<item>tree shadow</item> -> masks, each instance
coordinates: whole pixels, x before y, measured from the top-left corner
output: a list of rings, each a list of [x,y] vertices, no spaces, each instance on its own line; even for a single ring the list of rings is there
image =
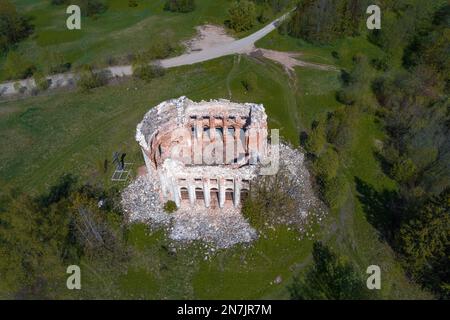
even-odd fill
[[[357,196],[360,201],[361,202],[368,221],[379,233],[380,239],[392,243],[399,226],[400,219],[402,215],[402,212],[400,203],[401,199],[396,191],[384,189],[380,192],[370,185],[358,177],[355,177],[356,189],[358,193]]]

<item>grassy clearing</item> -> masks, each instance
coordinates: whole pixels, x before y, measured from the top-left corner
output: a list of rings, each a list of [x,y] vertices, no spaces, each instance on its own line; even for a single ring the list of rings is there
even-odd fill
[[[150,49],[155,39],[167,39],[178,47],[173,55],[180,54],[184,49],[181,43],[195,35],[195,27],[204,24],[215,24],[223,26],[228,16],[227,10],[231,2],[225,1],[196,0],[196,9],[189,13],[176,13],[163,11],[165,0],[138,1],[138,7],[128,7],[128,2],[123,0],[108,0],[108,10],[103,14],[93,17],[82,17],[82,30],[67,30],[66,25],[66,20],[68,16],[65,12],[66,6],[57,6],[51,5],[49,0],[39,2],[27,0],[14,1],[20,11],[32,16],[36,31],[27,39],[19,44],[17,51],[27,59],[35,64],[41,70],[47,63],[47,52],[57,53],[63,56],[65,62],[70,62],[74,68],[84,64],[93,64],[98,67],[103,67],[115,60],[115,63],[125,63],[128,55],[133,54]],[[244,33],[235,33],[228,29],[237,38],[243,37],[261,28],[263,24],[256,23],[252,29]],[[4,81],[7,75],[1,69],[5,61],[5,56],[0,56],[0,81]]]
[[[150,48],[155,37],[169,39],[176,44],[191,37],[195,34],[195,26],[207,23],[222,24],[226,17],[227,2],[219,1],[197,0],[197,10],[187,14],[167,12],[163,10],[165,0],[147,1],[139,1],[139,6],[132,8],[128,7],[128,2],[121,0],[107,0],[109,7],[105,13],[95,17],[82,17],[82,30],[71,31],[66,28],[66,20],[68,16],[65,12],[66,6],[52,6],[49,1],[41,1],[17,0],[15,2],[19,10],[34,17],[35,32],[31,37],[20,44],[17,51],[41,67],[45,64],[45,51],[56,52],[62,54],[66,61],[71,62],[74,67],[87,63],[99,66],[104,66],[110,58],[118,58]],[[0,57],[0,68],[4,61],[4,57]],[[0,81],[4,80],[2,76],[3,72],[0,72]]]

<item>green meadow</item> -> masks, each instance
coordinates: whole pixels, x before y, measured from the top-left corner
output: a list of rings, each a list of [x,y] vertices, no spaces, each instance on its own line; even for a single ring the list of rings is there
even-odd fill
[[[206,24],[214,24],[222,26],[228,17],[227,11],[232,1],[226,0],[220,1],[196,0],[196,10],[189,13],[176,13],[163,10],[165,0],[137,1],[138,7],[129,7],[126,0],[107,0],[108,7],[107,11],[101,14],[89,17],[82,17],[81,30],[68,30],[66,26],[67,15],[65,5],[51,5],[51,1],[13,0],[19,11],[31,17],[35,30],[31,36],[19,44],[15,50],[27,60],[32,62],[38,69],[45,69],[49,53],[58,54],[64,61],[72,64],[73,69],[85,64],[90,64],[100,68],[112,63],[128,64],[130,55],[137,54],[151,48],[155,40],[167,40],[176,46],[175,55],[180,53],[185,49],[180,43],[193,37],[196,33],[195,27]],[[242,37],[262,27],[262,24],[256,23],[251,30],[233,35],[237,37]],[[0,55],[0,81],[4,81],[6,76],[2,69],[6,57]]]

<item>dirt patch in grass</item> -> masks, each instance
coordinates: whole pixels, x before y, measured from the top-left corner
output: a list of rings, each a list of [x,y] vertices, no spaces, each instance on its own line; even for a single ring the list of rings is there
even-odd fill
[[[236,40],[232,36],[228,35],[223,27],[214,25],[204,25],[197,27],[197,35],[193,38],[189,40],[184,43],[187,49],[187,52],[200,51],[205,50],[222,45],[226,44],[231,43]]]

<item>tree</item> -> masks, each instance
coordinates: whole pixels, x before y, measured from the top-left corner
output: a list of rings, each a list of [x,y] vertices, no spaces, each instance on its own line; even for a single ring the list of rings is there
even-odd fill
[[[256,7],[254,3],[250,1],[246,0],[239,0],[234,2],[231,6],[228,11],[230,19],[229,20],[229,26],[237,32],[247,31],[252,28],[256,20]]]
[[[333,41],[338,38],[345,36],[357,34],[362,16],[363,16],[366,1],[362,0],[305,0],[298,5],[288,24],[288,31],[290,35],[304,39],[308,41],[319,43],[324,43]]]
[[[164,7],[164,10],[168,11],[185,13],[190,12],[195,10],[195,0],[166,0]]]
[[[252,194],[244,202],[242,210],[243,214],[250,222],[253,226],[260,229],[264,228],[267,224],[274,225],[286,223],[291,220],[290,218],[297,213],[296,209],[298,205],[294,196],[295,192],[293,188],[292,176],[283,168],[278,171],[276,175],[270,176],[260,176],[252,185]]]
[[[323,122],[321,121],[316,121],[312,124],[312,128],[305,142],[305,147],[308,152],[317,156],[317,155],[321,153],[325,145],[326,141],[326,128]]]
[[[78,187],[76,179],[71,174],[62,177],[48,192],[37,197],[31,197],[16,191],[12,191],[0,197],[0,272],[2,279],[0,296],[4,298],[35,299],[64,299],[76,295],[65,287],[67,266],[71,264],[79,264],[81,259],[88,265],[95,266],[97,271],[111,267],[128,261],[129,251],[125,245],[121,226],[123,217],[117,211],[119,201],[117,193],[113,190],[105,190],[87,185]],[[98,205],[101,198],[102,206]],[[95,289],[101,289],[103,284]]]
[[[339,257],[326,246],[320,242],[315,242],[313,246],[313,265],[307,270],[303,279],[296,277],[293,284],[288,288],[290,293],[291,299],[296,300],[336,300],[359,299],[366,299],[370,297],[366,288],[365,283],[356,271],[353,265]]]
[[[27,37],[32,33],[34,28],[29,17],[24,16],[19,14],[16,9],[15,5],[8,0],[0,0],[0,54]]]
[[[442,299],[450,299],[450,273],[448,267],[450,263],[450,189],[447,189],[440,195],[429,200],[415,215],[416,216],[403,225],[400,230],[399,243],[400,249],[405,258],[405,264],[415,280],[419,281],[423,285],[439,294]]]

